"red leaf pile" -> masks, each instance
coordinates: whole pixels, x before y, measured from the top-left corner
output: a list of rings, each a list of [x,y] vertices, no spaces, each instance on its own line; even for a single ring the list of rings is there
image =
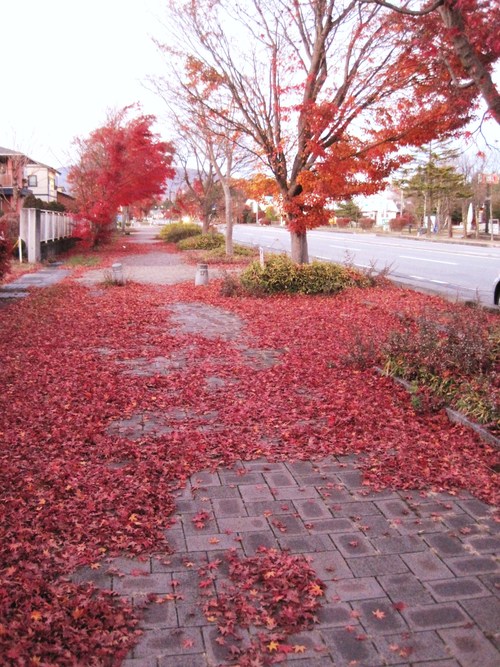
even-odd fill
[[[304,556],[287,554],[260,546],[255,556],[241,559],[233,548],[226,555],[229,565],[229,577],[232,583],[223,585],[223,590],[204,604],[204,612],[208,620],[217,624],[220,644],[225,645],[226,639],[239,639],[239,630],[251,628],[255,633],[255,638],[251,640],[250,645],[242,648],[232,644],[230,648],[233,658],[237,657],[239,666],[246,667],[257,664],[266,665],[282,661],[284,655],[294,649],[286,643],[287,636],[308,628],[317,620],[316,613],[320,609],[324,587]],[[201,578],[207,575],[203,567],[200,572]]]

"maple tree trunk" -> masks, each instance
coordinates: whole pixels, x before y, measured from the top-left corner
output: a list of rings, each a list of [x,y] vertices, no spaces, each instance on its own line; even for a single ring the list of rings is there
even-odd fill
[[[210,219],[209,214],[207,214],[203,216],[202,223],[202,234],[207,234],[209,233]]]
[[[309,263],[308,249],[307,236],[306,232],[300,232],[300,233],[291,231],[291,256],[293,261],[300,264],[305,264]]]
[[[437,9],[446,27],[452,30],[452,38],[455,50],[466,72],[475,83],[487,104],[492,117],[500,124],[500,95],[488,71],[479,58],[466,35],[464,21],[460,11],[455,5],[448,4],[444,4],[437,8]]]

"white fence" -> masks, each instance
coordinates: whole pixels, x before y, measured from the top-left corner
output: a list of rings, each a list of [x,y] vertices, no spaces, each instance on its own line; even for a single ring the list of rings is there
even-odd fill
[[[30,208],[21,210],[19,235],[21,240],[26,244],[28,258],[28,262],[37,262],[41,260],[41,244],[71,237],[75,224],[74,220],[69,216],[63,213],[54,211],[49,211]]]

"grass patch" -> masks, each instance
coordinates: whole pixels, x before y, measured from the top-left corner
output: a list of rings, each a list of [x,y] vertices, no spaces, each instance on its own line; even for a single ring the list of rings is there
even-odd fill
[[[98,265],[100,261],[100,257],[93,255],[88,255],[81,254],[77,255],[74,255],[68,258],[65,262],[68,266],[73,267],[83,266],[84,267],[90,267]]]

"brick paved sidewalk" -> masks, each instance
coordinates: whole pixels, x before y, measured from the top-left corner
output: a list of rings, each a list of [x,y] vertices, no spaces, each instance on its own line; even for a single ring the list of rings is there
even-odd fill
[[[77,578],[89,578],[140,605],[150,592],[170,598],[163,604],[150,604],[145,610],[142,639],[123,666],[128,667],[200,667],[238,664],[231,660],[227,646],[219,644],[217,628],[201,612],[204,597],[197,570],[210,561],[223,561],[215,577],[215,588],[220,592],[228,576],[224,563],[226,551],[235,547],[243,558],[255,555],[259,545],[304,555],[326,587],[317,623],[310,629],[287,638],[287,644],[301,646],[301,652],[287,656],[287,663],[296,667],[328,665],[371,667],[386,665],[418,665],[422,667],[495,667],[500,664],[499,603],[500,573],[495,557],[500,541],[491,508],[465,493],[458,496],[412,492],[374,492],[362,485],[355,457],[333,457],[321,462],[269,463],[265,461],[245,462],[235,469],[195,474],[177,499],[176,524],[166,532],[174,551],[171,556],[159,555],[146,561],[117,559],[111,565],[122,572],[120,576],[84,571]],[[203,510],[209,516],[198,529],[192,519]],[[253,635],[242,632],[242,643]]]

